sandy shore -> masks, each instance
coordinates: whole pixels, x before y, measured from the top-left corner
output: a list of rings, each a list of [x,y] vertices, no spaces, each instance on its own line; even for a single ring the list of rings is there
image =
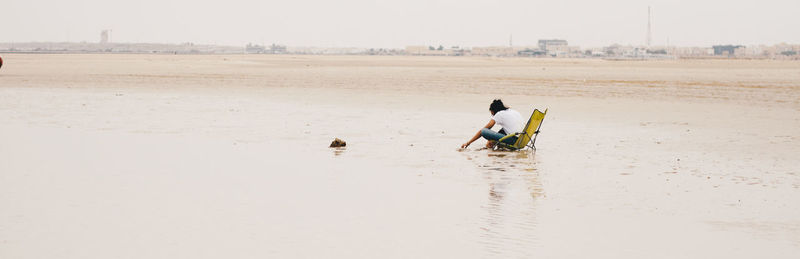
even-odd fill
[[[744,60],[623,61],[449,57],[287,56],[254,55],[204,56],[132,55],[4,55],[0,76],[0,209],[0,258],[152,258],[383,257],[708,258],[792,258],[800,252],[800,137],[800,62]],[[481,140],[465,151],[457,148],[488,120],[488,103],[497,97],[524,114],[549,107],[535,153],[478,151]],[[336,151],[326,147],[335,136],[347,140],[348,148]]]

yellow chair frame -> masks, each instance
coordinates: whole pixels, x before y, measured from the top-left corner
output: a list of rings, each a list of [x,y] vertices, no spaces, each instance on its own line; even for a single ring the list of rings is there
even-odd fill
[[[530,118],[522,132],[519,132],[507,135],[497,141],[495,145],[494,149],[503,148],[511,150],[520,150],[526,147],[536,150],[535,144],[536,138],[539,134],[541,125],[545,116],[547,112],[547,108],[544,112],[539,111],[539,110],[535,108]],[[517,140],[513,145],[505,143],[503,141],[514,136],[517,136]]]

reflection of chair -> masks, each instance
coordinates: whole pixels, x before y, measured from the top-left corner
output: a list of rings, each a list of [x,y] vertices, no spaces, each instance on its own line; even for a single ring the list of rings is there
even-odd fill
[[[544,113],[543,113],[537,109],[535,109],[525,127],[522,132],[519,132],[507,135],[500,139],[496,142],[495,149],[499,148],[503,148],[513,150],[519,150],[525,148],[526,146],[536,150],[535,143],[536,137],[537,137],[543,120],[547,112],[547,108]],[[505,140],[514,136],[517,136],[517,141],[513,144],[509,144],[502,142]]]

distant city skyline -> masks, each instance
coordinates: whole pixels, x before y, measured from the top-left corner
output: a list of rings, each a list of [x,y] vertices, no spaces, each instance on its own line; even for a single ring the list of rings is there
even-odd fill
[[[400,48],[410,45],[507,46],[512,35],[514,46],[535,46],[539,39],[567,39],[573,46],[596,47],[614,44],[631,45],[647,45],[648,6],[652,7],[652,46],[708,46],[720,44],[769,45],[783,42],[800,44],[800,20],[794,16],[800,8],[800,0],[768,0],[744,3],[718,0],[678,1],[657,0],[651,1],[618,0],[610,1],[465,1],[445,0],[369,1],[365,0],[268,2],[251,0],[228,0],[224,4],[184,0],[101,1],[97,0],[55,1],[33,1],[11,0],[3,5],[3,12],[0,18],[0,42],[19,42],[40,41],[99,42],[102,30],[113,30],[113,42],[193,43],[241,46],[247,43],[267,44],[276,43],[293,46]]]

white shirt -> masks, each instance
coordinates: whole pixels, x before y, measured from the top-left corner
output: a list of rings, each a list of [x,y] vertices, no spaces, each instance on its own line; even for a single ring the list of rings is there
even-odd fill
[[[514,110],[510,109],[506,109],[498,112],[492,117],[496,124],[502,127],[506,134],[511,134],[523,131],[524,123],[520,113]]]

